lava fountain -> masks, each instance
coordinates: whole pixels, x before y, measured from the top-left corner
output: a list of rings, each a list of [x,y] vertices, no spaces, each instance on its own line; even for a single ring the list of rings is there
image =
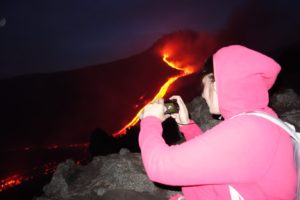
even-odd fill
[[[164,50],[162,54],[162,58],[165,63],[170,67],[180,71],[180,74],[171,77],[161,86],[159,90],[153,98],[144,104],[146,105],[150,102],[151,102],[157,99],[163,98],[167,92],[169,87],[179,78],[192,74],[196,70],[191,66],[182,66],[182,64],[178,61],[174,61],[170,59],[171,55],[169,51],[165,50]],[[126,134],[126,129],[127,129],[137,124],[139,120],[139,117],[142,112],[144,108],[144,107],[140,109],[133,119],[121,129],[117,132],[112,135],[115,137],[120,136]]]

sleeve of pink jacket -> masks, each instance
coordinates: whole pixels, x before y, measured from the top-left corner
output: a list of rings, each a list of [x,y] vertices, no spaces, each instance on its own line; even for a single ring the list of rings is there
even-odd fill
[[[180,127],[181,134],[182,132],[184,136],[187,141],[192,139],[197,136],[201,134],[203,134],[202,130],[198,127],[193,120],[190,120],[189,125],[184,125]]]
[[[188,186],[202,184],[214,184],[227,182],[228,183],[232,182],[251,181],[256,179],[261,176],[260,171],[264,171],[264,167],[268,166],[266,162],[271,152],[261,149],[266,145],[260,145],[254,150],[253,143],[259,144],[255,136],[251,138],[247,138],[248,133],[244,133],[244,127],[239,125],[242,121],[235,121],[228,123],[222,123],[210,130],[203,134],[194,126],[183,127],[182,130],[187,139],[192,139],[179,145],[168,146],[162,137],[162,126],[160,120],[154,117],[147,117],[141,121],[141,129],[139,137],[139,143],[145,170],[152,181],[159,182],[164,184],[182,186]],[[193,130],[196,134],[192,134]]]

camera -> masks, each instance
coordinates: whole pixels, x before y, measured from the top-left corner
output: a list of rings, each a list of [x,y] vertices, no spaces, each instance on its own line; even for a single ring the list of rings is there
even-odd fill
[[[165,113],[163,114],[169,114],[178,113],[179,111],[179,104],[178,104],[176,99],[171,99],[164,101],[164,105],[166,109]]]

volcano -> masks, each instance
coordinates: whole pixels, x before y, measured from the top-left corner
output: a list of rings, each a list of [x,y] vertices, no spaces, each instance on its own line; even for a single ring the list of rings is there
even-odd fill
[[[2,146],[8,143],[13,143],[17,145],[24,144],[43,144],[66,142],[66,143],[87,141],[90,132],[99,127],[111,133],[122,127],[139,108],[143,105],[144,101],[150,99],[159,87],[170,76],[176,74],[176,70],[167,67],[160,57],[150,50],[141,54],[125,59],[105,64],[86,67],[78,70],[54,73],[50,74],[38,74],[20,77],[0,81],[1,99],[1,120],[3,124],[1,131],[5,136]]]
[[[174,62],[176,56],[186,63],[188,59],[194,66],[196,58],[189,57],[184,60],[180,50],[195,49],[186,46],[194,44],[201,38],[201,45],[202,51],[200,63],[204,61],[208,54],[212,53],[213,49],[210,41],[191,32],[180,32],[165,36],[159,40],[149,49],[139,54],[123,59],[108,63],[84,67],[76,70],[44,74],[36,74],[17,77],[0,81],[1,100],[0,107],[1,112],[0,116],[2,124],[0,128],[2,135],[1,148],[24,146],[40,146],[52,144],[66,144],[82,142],[87,142],[91,132],[97,128],[101,128],[111,135],[121,129],[135,116],[140,109],[156,95],[162,85],[171,77],[179,74],[178,70],[172,68],[163,60],[162,49],[167,48],[172,54],[169,59]],[[172,87],[168,88],[177,94],[184,96],[184,92],[177,89],[178,88],[184,89],[186,84],[191,83],[195,80],[194,76],[187,76],[183,85],[176,81],[177,88]],[[190,91],[186,98],[191,98],[198,95]],[[173,93],[167,92],[166,97]]]

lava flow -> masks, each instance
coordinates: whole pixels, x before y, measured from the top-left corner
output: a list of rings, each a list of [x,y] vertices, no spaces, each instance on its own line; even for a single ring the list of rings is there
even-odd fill
[[[178,78],[192,74],[194,71],[194,69],[190,66],[182,67],[180,63],[181,62],[174,62],[169,60],[170,56],[168,53],[164,53],[162,58],[164,62],[168,64],[170,67],[178,70],[182,72],[180,74],[169,78],[163,85],[155,96],[149,101],[144,105],[146,105],[150,102],[164,97],[168,90],[168,89],[172,83],[176,81]],[[126,129],[127,129],[135,125],[136,125],[139,120],[139,117],[142,112],[144,108],[143,106],[143,108],[139,110],[135,117],[126,125],[120,130],[117,133],[113,134],[114,137],[119,136],[126,134]]]
[[[56,169],[57,165],[62,161],[69,157],[64,156],[57,161],[48,161],[44,162],[42,165],[34,165],[29,168],[31,169],[27,169],[22,172],[20,171],[8,176],[4,177],[0,177],[0,193],[4,191],[17,186],[27,181],[32,181],[41,177],[46,176],[53,173]],[[30,147],[26,147],[21,149],[14,149],[20,154],[25,151],[43,151],[52,152],[59,151],[61,155],[62,151],[79,149],[82,153],[82,149],[87,149],[89,144],[85,143],[78,143],[80,144],[76,144],[58,145],[56,144],[44,147],[41,149],[35,149]],[[81,159],[77,158],[71,158],[76,161],[76,164],[80,164]]]

